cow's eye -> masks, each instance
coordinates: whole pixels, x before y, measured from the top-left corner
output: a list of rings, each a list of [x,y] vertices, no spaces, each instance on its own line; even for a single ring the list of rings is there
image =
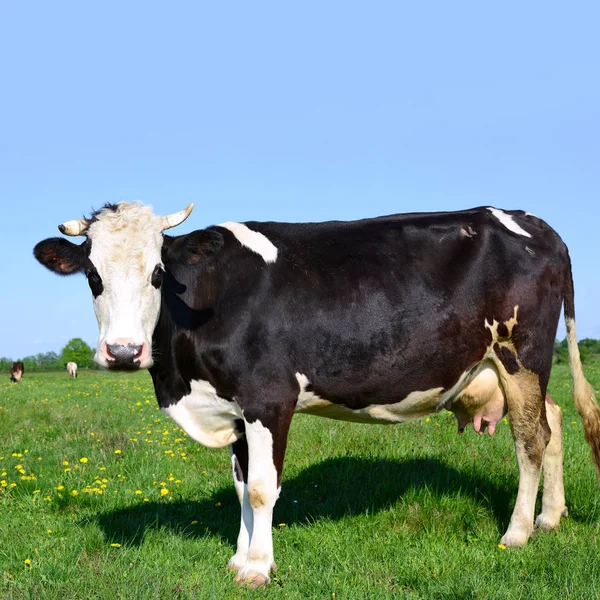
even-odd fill
[[[162,265],[156,265],[156,266],[153,271],[151,278],[151,283],[154,287],[158,289],[161,286],[164,272],[161,266]]]
[[[95,299],[96,298],[103,293],[103,286],[102,279],[96,270],[87,270],[86,274],[90,288]]]

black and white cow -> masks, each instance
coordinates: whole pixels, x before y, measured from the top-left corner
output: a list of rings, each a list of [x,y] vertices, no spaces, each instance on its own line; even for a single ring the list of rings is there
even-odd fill
[[[23,376],[24,372],[24,363],[21,361],[17,361],[12,364],[10,372],[10,379],[11,383],[16,383],[20,382]]]
[[[600,411],[593,390],[583,375],[575,332],[573,284],[568,250],[557,234],[541,219],[524,212],[482,208],[450,213],[404,214],[352,222],[292,223],[228,222],[173,238],[162,232],[188,218],[192,208],[162,218],[141,204],[124,202],[96,211],[90,219],[70,221],[58,227],[63,234],[86,236],[81,246],[59,237],[40,242],[34,249],[36,259],[58,274],[86,273],[100,330],[96,362],[111,369],[150,369],[160,407],[193,438],[207,447],[230,447],[235,488],[241,505],[241,522],[236,551],[229,563],[239,583],[266,584],[273,564],[272,511],[279,494],[288,430],[295,411],[359,422],[398,423],[446,408],[456,414],[460,432],[471,421],[477,433],[492,432],[500,419],[508,412],[520,471],[516,504],[502,544],[523,547],[533,530],[535,504],[542,466],[545,472],[541,512],[535,523],[543,529],[555,529],[566,510],[562,474],[562,429],[560,408],[545,399],[560,311],[564,302],[575,402],[596,462],[600,466]]]

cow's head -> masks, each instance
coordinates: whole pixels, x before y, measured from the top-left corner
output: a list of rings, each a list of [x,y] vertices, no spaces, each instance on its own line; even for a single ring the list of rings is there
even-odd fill
[[[178,213],[166,216],[155,216],[151,208],[138,203],[123,202],[115,205],[108,205],[93,214],[91,218],[70,221],[58,226],[61,233],[71,236],[85,236],[86,240],[80,246],[62,238],[50,238],[37,244],[33,252],[37,260],[55,273],[67,275],[82,271],[86,276],[93,295],[94,309],[99,324],[99,339],[95,359],[99,365],[115,369],[129,369],[148,368],[152,366],[152,335],[158,319],[161,301],[161,286],[166,252],[174,238],[165,238],[162,232],[183,222],[192,211],[193,203]],[[177,256],[181,257],[181,244],[173,244],[179,248]]]

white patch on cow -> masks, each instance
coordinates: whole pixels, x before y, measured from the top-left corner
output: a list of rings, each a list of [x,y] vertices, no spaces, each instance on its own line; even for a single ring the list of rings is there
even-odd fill
[[[240,529],[238,535],[236,552],[228,562],[228,568],[233,571],[238,572],[245,564],[247,559],[250,542],[253,531],[253,513],[248,496],[248,487],[246,483],[237,479],[235,464],[236,460],[230,445],[230,452],[231,456],[234,485],[240,504],[241,513],[240,524]]]
[[[121,202],[116,211],[108,209],[101,211],[88,227],[87,235],[91,242],[90,260],[96,268],[102,280],[103,292],[94,299],[94,307],[99,327],[99,341],[96,360],[105,367],[101,353],[102,343],[110,344],[120,339],[132,340],[135,344],[145,344],[150,349],[153,332],[159,315],[161,297],[160,290],[151,285],[151,276],[157,264],[161,264],[161,250],[163,241],[160,217],[154,215],[151,208],[137,203]],[[151,366],[151,362],[142,366]]]
[[[273,507],[279,496],[280,491],[277,486],[277,472],[273,462],[273,439],[270,431],[258,420],[251,423],[245,422],[246,439],[248,446],[248,499],[253,511],[253,525],[246,563],[239,571],[236,580],[241,581],[264,580],[265,583],[269,581],[269,572],[273,563],[272,520]]]
[[[309,380],[304,374],[296,373],[296,378],[300,388],[295,412],[308,414],[340,420],[363,423],[398,423],[421,417],[436,411],[441,400],[442,387],[434,388],[430,390],[412,392],[400,402],[385,405],[374,404],[358,409],[351,409],[344,405],[334,403],[322,398],[306,389],[309,384]]]
[[[218,396],[216,390],[209,382],[201,380],[191,380],[191,394],[181,398],[177,403],[161,409],[174,421],[193,439],[207,447],[216,448],[223,447],[233,443],[238,439],[235,426],[235,421],[242,418],[242,411],[236,402],[226,400]]]
[[[488,210],[508,229],[513,232],[526,237],[532,237],[531,234],[526,231],[521,227],[516,222],[512,216],[499,209],[488,207]]]
[[[478,234],[477,233],[470,225],[465,228],[464,227],[460,229],[460,232],[462,236],[471,238]]]
[[[266,263],[273,263],[277,260],[278,251],[277,247],[262,233],[249,229],[246,225],[236,222],[228,222],[217,225],[231,231],[240,243],[243,246],[261,256]]]

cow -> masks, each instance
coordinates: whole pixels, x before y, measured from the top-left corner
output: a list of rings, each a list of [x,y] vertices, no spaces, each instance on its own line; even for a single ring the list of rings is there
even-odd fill
[[[10,377],[11,383],[16,383],[20,382],[23,376],[24,372],[24,365],[22,361],[15,361],[12,365],[10,372]]]
[[[77,378],[77,371],[78,367],[76,362],[71,361],[69,362],[68,362],[66,366],[69,377],[70,378]]]
[[[366,423],[398,423],[447,409],[457,416],[459,433],[471,422],[475,432],[493,434],[498,423],[508,414],[520,478],[515,506],[502,545],[523,547],[537,525],[542,531],[556,528],[566,511],[563,482],[562,416],[557,404],[545,401],[559,317],[563,303],[576,406],[596,464],[600,471],[600,408],[583,372],[576,337],[573,281],[568,250],[558,234],[541,219],[522,211],[482,207],[455,212],[401,214],[348,222],[336,221],[316,223],[228,222],[172,237],[163,232],[185,221],[194,207],[161,217],[140,202],[108,204],[87,218],[63,222],[58,229],[67,236],[85,236],[80,246],[62,237],[46,239],[35,246],[34,255],[41,264],[62,276],[82,271],[87,277],[100,330],[95,362],[113,370],[149,369],[160,408],[195,440],[207,447],[229,447],[234,485],[242,509],[236,550],[228,564],[239,584],[254,586],[268,585],[273,564],[272,512],[279,495],[289,426],[295,412]],[[541,469],[545,471],[541,513],[533,520]]]

